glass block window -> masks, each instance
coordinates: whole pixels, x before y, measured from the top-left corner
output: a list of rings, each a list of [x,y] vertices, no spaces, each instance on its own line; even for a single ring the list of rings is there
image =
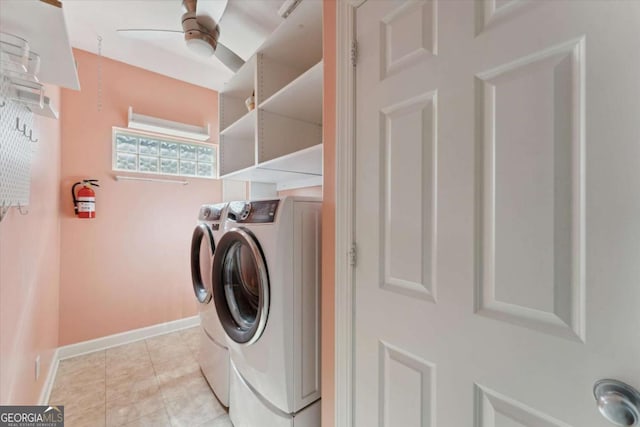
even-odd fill
[[[217,146],[210,144],[189,142],[131,132],[123,129],[113,128],[113,169],[118,171],[137,172],[148,174],[173,175],[190,177],[215,178],[217,173],[216,154]]]

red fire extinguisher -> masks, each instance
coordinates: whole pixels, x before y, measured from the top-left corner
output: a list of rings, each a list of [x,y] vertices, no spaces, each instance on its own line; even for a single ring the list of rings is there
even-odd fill
[[[95,192],[91,187],[99,187],[97,179],[88,179],[80,182],[77,182],[73,185],[71,190],[73,199],[75,214],[80,218],[95,218],[96,214],[95,201]],[[77,192],[77,196],[75,190],[78,185],[84,186]]]

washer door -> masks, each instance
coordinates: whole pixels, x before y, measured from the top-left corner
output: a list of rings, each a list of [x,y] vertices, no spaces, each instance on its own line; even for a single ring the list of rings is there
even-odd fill
[[[192,239],[191,248],[191,271],[193,287],[196,298],[201,303],[206,304],[212,299],[211,282],[211,272],[212,260],[215,249],[215,245],[212,233],[209,227],[204,224],[200,224],[195,228]]]
[[[218,244],[213,263],[212,279],[214,299],[218,316],[223,327],[228,336],[235,342],[251,344],[258,340],[264,330],[267,321],[269,304],[269,287],[268,274],[263,254],[258,243],[254,237],[248,230],[241,228],[234,228],[223,235]]]

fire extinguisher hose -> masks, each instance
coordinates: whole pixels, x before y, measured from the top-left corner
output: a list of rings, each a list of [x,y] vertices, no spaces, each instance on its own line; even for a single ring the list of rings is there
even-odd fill
[[[74,214],[77,215],[78,215],[78,201],[76,197],[76,193],[75,190],[77,186],[82,184],[82,182],[78,182],[74,183],[71,190],[74,208]]]

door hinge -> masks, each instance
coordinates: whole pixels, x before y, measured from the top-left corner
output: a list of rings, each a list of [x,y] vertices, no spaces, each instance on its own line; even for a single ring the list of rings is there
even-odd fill
[[[356,40],[353,40],[351,44],[351,51],[350,49],[351,60],[352,66],[355,67],[357,63],[358,55],[358,44]]]
[[[352,244],[348,253],[349,260],[349,264],[352,266],[356,266],[357,260],[357,248],[355,243],[352,243]]]

